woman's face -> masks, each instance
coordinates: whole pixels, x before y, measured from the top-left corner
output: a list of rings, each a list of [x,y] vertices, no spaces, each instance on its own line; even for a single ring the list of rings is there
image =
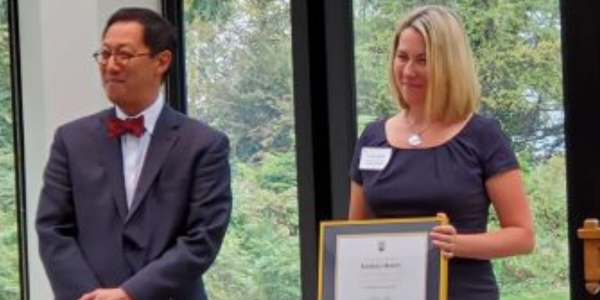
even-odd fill
[[[413,28],[407,28],[401,32],[395,55],[393,68],[395,83],[401,92],[402,96],[409,106],[413,107],[423,105],[426,97],[428,81],[428,72],[426,54],[426,48],[424,40],[421,34]]]

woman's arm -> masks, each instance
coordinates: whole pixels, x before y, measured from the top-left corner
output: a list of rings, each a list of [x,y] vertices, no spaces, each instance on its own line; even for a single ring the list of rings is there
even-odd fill
[[[354,181],[351,181],[350,200],[349,216],[349,220],[362,220],[371,218],[370,212],[368,208],[364,194],[364,191],[362,186]]]
[[[454,226],[437,226],[431,234],[434,244],[441,248],[443,254],[447,257],[460,257],[480,259],[489,259],[530,253],[534,249],[535,242],[532,215],[526,196],[520,171],[516,169],[499,173],[487,180],[486,188],[499,219],[501,228],[496,231],[477,234],[457,234]]]

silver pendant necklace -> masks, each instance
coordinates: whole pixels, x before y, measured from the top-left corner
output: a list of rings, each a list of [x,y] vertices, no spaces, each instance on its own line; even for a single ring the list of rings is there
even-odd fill
[[[412,125],[408,122],[408,118],[405,114],[405,121],[406,125],[409,130],[409,134],[407,140],[406,140],[409,145],[413,147],[415,147],[419,146],[423,143],[423,139],[422,136],[429,128],[430,124],[427,124],[423,129],[419,130],[414,130]]]
[[[415,147],[421,145],[423,142],[421,135],[418,133],[411,133],[407,139],[408,144]]]

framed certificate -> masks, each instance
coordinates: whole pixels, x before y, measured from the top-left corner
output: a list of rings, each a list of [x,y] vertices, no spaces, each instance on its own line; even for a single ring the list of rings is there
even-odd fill
[[[447,261],[433,245],[429,233],[435,226],[449,223],[447,218],[443,213],[435,217],[394,219],[382,219],[363,221],[329,221],[321,223],[320,233],[319,266],[318,300],[447,300]]]

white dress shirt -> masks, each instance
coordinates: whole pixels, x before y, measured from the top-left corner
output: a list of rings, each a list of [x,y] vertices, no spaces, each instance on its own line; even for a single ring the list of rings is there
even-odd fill
[[[134,118],[143,115],[145,131],[139,138],[131,134],[125,134],[121,136],[121,142],[123,165],[123,169],[128,209],[131,207],[136,187],[141,173],[148,148],[157,120],[164,105],[164,96],[160,93],[153,104],[139,114],[134,116],[129,116],[122,111],[117,105],[116,108],[116,117],[122,120],[129,118]]]

